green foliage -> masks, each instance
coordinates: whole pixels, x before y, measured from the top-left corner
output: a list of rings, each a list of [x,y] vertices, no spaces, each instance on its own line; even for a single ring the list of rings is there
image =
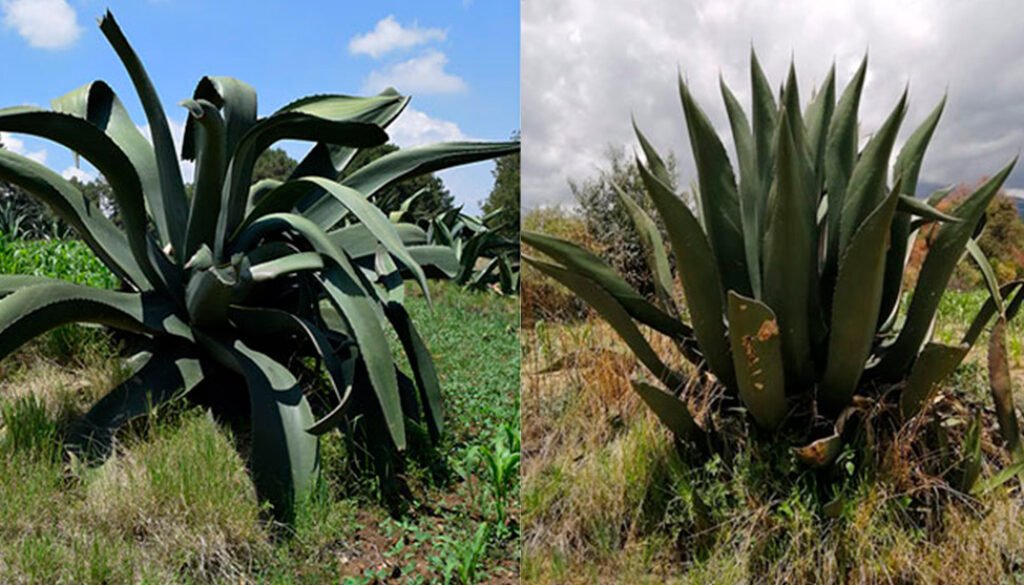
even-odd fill
[[[518,294],[520,285],[520,263],[519,242],[502,235],[510,223],[515,221],[515,217],[505,209],[497,209],[479,219],[462,213],[459,207],[426,221],[427,243],[448,248],[456,255],[457,267],[453,265],[446,274],[458,283],[477,290],[482,290],[492,287],[506,295]],[[407,217],[404,209],[392,214],[393,221]]]
[[[647,196],[636,161],[627,156],[624,149],[608,146],[602,168],[596,176],[585,179],[581,182],[570,180],[569,186],[578,206],[580,215],[592,240],[593,250],[606,261],[635,288],[648,298],[653,298],[655,291],[654,277],[648,269],[647,249],[619,191],[630,201],[635,203],[656,222],[662,237],[668,237],[663,224],[657,215],[653,204]],[[666,175],[674,192],[677,188],[675,156],[669,156],[666,165]]]
[[[697,214],[675,193],[669,168],[638,129],[637,135],[646,160],[635,167],[666,233],[656,228],[649,206],[625,206],[645,248],[644,261],[660,294],[644,294],[601,258],[574,243],[526,232],[522,240],[555,262],[527,258],[530,264],[578,294],[612,326],[665,389],[638,382],[633,387],[680,441],[694,443],[703,451],[722,447],[714,430],[735,402],[743,405],[761,435],[777,437],[807,466],[828,469],[856,435],[861,418],[888,413],[897,426],[917,415],[943,379],[951,374],[994,315],[1011,319],[1024,303],[1023,282],[998,286],[985,254],[975,241],[986,211],[1016,160],[981,184],[947,215],[932,206],[944,193],[925,203],[914,199],[924,154],[943,110],[944,99],[909,137],[896,157],[891,185],[888,175],[896,137],[906,110],[906,94],[859,153],[857,115],[867,59],[837,101],[834,71],[802,111],[792,66],[778,102],[752,54],[753,125],[723,81],[722,88],[737,153],[738,177],[712,124],[680,78],[679,88],[698,175]],[[930,342],[931,326],[952,272],[966,250],[987,277],[990,299],[977,313],[968,332],[952,346]],[[683,395],[686,378],[656,355],[634,321],[669,337],[684,358],[712,376],[724,391],[711,420],[697,421]],[[924,224],[935,224],[932,246],[903,315],[898,311],[907,247]],[[1004,361],[991,368],[996,400],[1004,435],[1017,436],[1017,425]],[[670,243],[691,322],[678,318],[684,311],[672,295],[670,266],[664,257],[665,235]],[[827,416],[825,426],[815,412]]]
[[[134,334],[138,352],[129,362],[132,375],[95,404],[70,433],[70,446],[82,455],[106,455],[117,428],[161,404],[184,398],[210,406],[248,436],[250,470],[258,491],[279,519],[291,519],[295,500],[304,498],[318,474],[318,435],[337,429],[348,430],[372,452],[377,469],[393,483],[406,446],[407,419],[427,426],[431,442],[438,442],[444,430],[440,386],[432,359],[402,303],[405,278],[412,278],[426,292],[425,266],[451,261],[434,255],[420,263],[425,234],[413,226],[394,226],[372,202],[392,184],[448,167],[517,151],[519,144],[440,144],[383,155],[352,173],[349,163],[364,149],[382,146],[388,138],[384,131],[409,101],[392,90],[367,98],[328,94],[296,100],[263,119],[256,116],[256,92],[241,80],[204,76],[185,105],[189,112],[181,158],[196,161],[195,185],[187,195],[164,110],[140,61],[109,12],[99,26],[124,65],[143,104],[153,141],[144,138],[109,85],[98,80],[53,101],[53,111],[21,106],[0,110],[0,129],[48,138],[69,148],[93,164],[106,179],[124,229],[110,220],[72,183],[32,160],[0,150],[0,175],[50,206],[119,280],[118,292],[31,275],[4,275],[0,285],[0,358],[53,327],[76,322],[99,323]],[[275,142],[291,138],[316,143],[286,183],[269,179],[252,184],[257,159]],[[411,377],[400,371],[388,346],[387,329],[395,330],[411,367]],[[315,380],[322,371],[326,382],[304,389],[300,381]]]
[[[416,199],[407,212],[411,215],[406,219],[412,223],[419,223],[424,220],[435,217],[452,209],[454,200],[441,179],[429,172],[405,180],[399,181],[379,191],[374,200],[384,213],[396,212],[405,202],[415,195]],[[390,143],[370,148],[360,150],[349,164],[342,178],[356,171],[377,159],[400,150],[398,146]]]
[[[520,229],[521,201],[520,157],[518,153],[511,156],[498,159],[492,173],[495,181],[491,191],[481,206],[484,214],[490,214],[499,210],[505,210],[513,219],[498,231],[503,236],[517,241]],[[518,131],[511,136],[513,140],[519,140],[520,136]]]
[[[299,163],[293,159],[281,148],[272,148],[265,151],[257,160],[252,173],[252,181],[257,182],[266,179],[273,179],[279,181],[286,181],[294,171]]]

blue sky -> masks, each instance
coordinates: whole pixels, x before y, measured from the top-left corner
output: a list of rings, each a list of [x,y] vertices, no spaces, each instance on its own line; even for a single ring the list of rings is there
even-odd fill
[[[28,104],[48,106],[50,100],[92,80],[103,79],[113,86],[140,126],[146,122],[126,74],[94,22],[109,6],[145,64],[159,92],[173,128],[179,131],[186,116],[178,101],[190,96],[201,75],[233,75],[257,88],[261,116],[297,97],[318,93],[368,94],[390,84],[414,98],[411,105],[389,132],[400,147],[443,140],[504,140],[519,128],[519,0],[454,0],[423,2],[315,2],[264,0],[259,2],[178,0],[0,0],[0,54],[4,55],[0,106]],[[486,162],[441,174],[457,201],[475,211],[491,188],[493,163]],[[44,161],[51,168],[73,175],[73,156],[61,147],[28,137],[4,135],[5,146]],[[290,143],[283,145],[293,157],[300,158],[307,146]]]

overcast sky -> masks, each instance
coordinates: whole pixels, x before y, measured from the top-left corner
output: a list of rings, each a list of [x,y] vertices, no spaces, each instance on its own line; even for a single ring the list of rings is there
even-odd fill
[[[630,113],[663,155],[670,149],[678,155],[682,185],[696,177],[675,79],[680,70],[732,153],[732,143],[718,85],[720,72],[749,112],[749,50],[752,43],[773,86],[782,82],[792,55],[795,59],[805,105],[813,84],[820,83],[834,59],[840,92],[869,48],[869,68],[860,111],[862,137],[875,129],[894,106],[906,84],[910,84],[910,107],[899,138],[903,142],[949,88],[949,102],[925,159],[921,182],[933,185],[974,181],[995,171],[1024,148],[1024,6],[1014,0],[904,2],[858,1],[635,0],[630,2],[579,0],[522,0],[523,199],[526,207],[573,203],[566,181],[594,175],[608,144],[626,145],[630,152],[636,147],[630,124]],[[1024,167],[1021,163],[1007,182],[1014,194],[1024,196]]]

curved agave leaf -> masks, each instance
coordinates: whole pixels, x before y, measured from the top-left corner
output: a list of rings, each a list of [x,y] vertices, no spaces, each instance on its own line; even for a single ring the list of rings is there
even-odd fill
[[[133,418],[148,414],[155,408],[184,396],[203,381],[204,375],[200,362],[192,353],[176,348],[157,346],[143,356],[145,362],[136,373],[113,389],[89,409],[70,429],[67,444],[72,449],[91,458],[104,459],[110,452],[115,432]]]
[[[374,124],[352,120],[347,117],[352,113],[350,108],[335,106],[326,98],[323,102],[313,102],[288,110],[281,111],[256,123],[243,135],[230,159],[222,204],[223,209],[218,220],[217,240],[222,241],[240,225],[250,203],[248,199],[249,182],[256,160],[262,152],[278,141],[290,139],[328,142],[339,145],[364,148],[381,145],[387,141],[387,136],[381,128]]]
[[[288,255],[252,265],[249,270],[253,282],[271,281],[283,276],[299,272],[317,271],[324,268],[324,262],[322,256],[316,252],[302,252]]]
[[[605,262],[594,254],[572,243],[538,233],[522,232],[521,237],[523,242],[533,247],[567,268],[596,283],[614,297],[633,318],[667,335],[677,338],[693,337],[693,331],[683,323],[649,303]]]
[[[103,290],[60,282],[55,282],[22,288],[0,300],[0,360],[33,338],[55,327],[70,323],[96,323],[135,332],[155,334],[163,333],[191,340],[191,330],[175,315],[173,306],[163,298],[150,293],[126,293]]]
[[[1020,428],[1014,404],[1013,392],[1006,347],[1006,317],[999,316],[991,332],[988,353],[988,366],[989,380],[1001,434],[1008,450],[1018,462],[1024,458],[1024,446],[1021,442]]]
[[[339,248],[345,250],[348,255],[355,259],[373,254],[379,242],[365,225],[359,224],[354,224],[328,233],[328,238]],[[414,246],[426,245],[428,242],[427,233],[417,226],[412,224],[395,224],[394,227],[404,245],[410,248]]]
[[[203,244],[214,248],[217,223],[228,155],[225,146],[225,123],[214,103],[202,100],[184,100],[181,104],[189,110],[189,122],[199,123],[199,129],[194,131],[197,144],[193,146],[199,154],[195,170],[195,181],[185,236],[184,257],[189,259]]]
[[[0,149],[0,178],[17,185],[44,203],[59,217],[71,226],[107,267],[120,278],[142,290],[151,289],[150,282],[138,263],[123,233],[68,181],[43,165],[7,150]]]
[[[398,150],[377,159],[356,171],[341,181],[344,185],[362,193],[367,198],[371,198],[377,191],[397,182],[452,167],[490,159],[517,152],[519,148],[519,142],[476,143],[468,142],[441,143]],[[325,228],[331,228],[345,216],[345,209],[325,194],[312,193],[299,206],[306,216]]]
[[[433,274],[442,278],[455,278],[460,268],[459,262],[451,248],[446,246],[422,245],[420,246],[408,246],[408,252],[417,264],[421,266],[430,277],[433,268]]]
[[[724,312],[724,295],[718,270],[711,248],[692,213],[682,200],[675,196],[668,187],[637,161],[639,171],[648,193],[665,223],[676,260],[679,277],[693,322],[693,333],[710,370],[718,377],[727,388],[735,388],[735,377],[723,320]]]
[[[668,367],[653,350],[643,335],[634,324],[629,314],[616,298],[595,282],[581,275],[553,264],[526,257],[527,262],[545,274],[556,280],[578,295],[607,321],[648,370],[668,387],[677,391],[685,385],[685,379]]]
[[[111,88],[104,81],[97,81],[78,88],[59,98],[52,100],[51,107],[56,111],[84,118],[104,131],[130,160],[140,180],[145,199],[163,244],[171,243],[158,169],[153,147],[131,119],[123,105]]]
[[[406,437],[400,396],[391,351],[376,311],[376,305],[372,304],[359,284],[347,271],[330,265],[322,274],[319,279],[335,309],[340,315],[344,315],[345,321],[358,345],[370,380],[387,425],[390,436],[397,449],[404,450],[406,446]]]
[[[631,384],[636,392],[658,418],[672,433],[677,439],[685,441],[694,441],[703,435],[703,431],[695,422],[687,404],[675,396],[644,382],[632,380]]]
[[[100,20],[100,28],[118,55],[129,75],[142,103],[150,128],[159,179],[164,224],[169,239],[175,250],[183,250],[185,233],[188,217],[184,187],[166,115],[153,85],[140,60],[126,39],[109,9]],[[179,264],[185,261],[184,255],[178,252]],[[158,209],[154,209],[154,214],[158,214]]]
[[[775,430],[781,425],[788,411],[785,392],[782,352],[777,321],[771,308],[755,299],[741,296],[730,290],[728,307],[729,333],[740,398],[758,425],[769,430]]]
[[[240,139],[257,120],[257,95],[254,88],[248,84],[235,78],[216,76],[204,76],[197,85],[193,93],[193,100],[204,100],[212,104],[222,112],[225,125],[225,151],[229,153],[233,152]],[[196,122],[190,118],[186,123],[182,147],[182,160],[195,160],[196,154]]]
[[[654,280],[656,292],[666,312],[673,316],[677,316],[678,312],[673,296],[673,278],[664,243],[657,225],[651,217],[628,195],[617,185],[612,184],[622,206],[626,209],[635,229],[641,238],[646,252],[645,258]]]
[[[80,154],[101,172],[109,183],[122,218],[131,251],[140,269],[152,284],[165,283],[164,277],[157,272],[152,263],[146,233],[147,220],[141,183],[132,163],[104,131],[90,122],[77,116],[38,109],[33,107],[21,106],[0,109],[0,130],[24,133],[54,141]],[[161,253],[154,250],[153,255]]]
[[[917,358],[912,368],[904,388],[900,395],[900,410],[904,419],[908,420],[917,414],[929,402],[937,385],[954,371],[966,354],[970,347],[966,343],[956,346],[928,343]]]
[[[275,516],[282,521],[290,521],[294,516],[294,503],[309,492],[319,471],[317,438],[305,430],[314,424],[312,412],[299,384],[286,367],[266,355],[250,348],[240,340],[229,344],[204,337],[204,344],[218,346],[220,359],[230,362],[245,379],[248,388],[251,416],[252,442],[249,464],[258,493],[272,504]]]
[[[992,267],[986,256],[975,239],[969,239],[965,247],[982,274],[990,295],[990,297],[993,301],[999,315],[1004,315],[1003,301],[998,280]]]
[[[886,378],[898,378],[905,372],[923,344],[948,281],[974,229],[988,205],[1016,163],[1015,159],[971,194],[953,213],[962,222],[942,224],[930,247],[921,269],[917,284],[908,311],[905,323],[896,341],[883,358],[878,367],[879,374]]]
[[[427,425],[433,441],[439,441],[444,428],[443,419],[443,404],[439,381],[432,357],[406,310],[401,304],[390,303],[385,307],[385,312],[401,343],[409,362],[420,396],[420,400],[427,413]]]

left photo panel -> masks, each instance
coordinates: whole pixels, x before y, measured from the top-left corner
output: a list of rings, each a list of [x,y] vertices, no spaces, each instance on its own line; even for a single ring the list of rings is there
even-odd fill
[[[365,5],[229,1],[212,6],[189,0],[138,3],[110,0],[108,9],[87,0],[3,0],[0,49],[6,56],[0,87],[0,583],[518,583],[520,558],[519,3],[452,0],[440,3],[388,2]]]

